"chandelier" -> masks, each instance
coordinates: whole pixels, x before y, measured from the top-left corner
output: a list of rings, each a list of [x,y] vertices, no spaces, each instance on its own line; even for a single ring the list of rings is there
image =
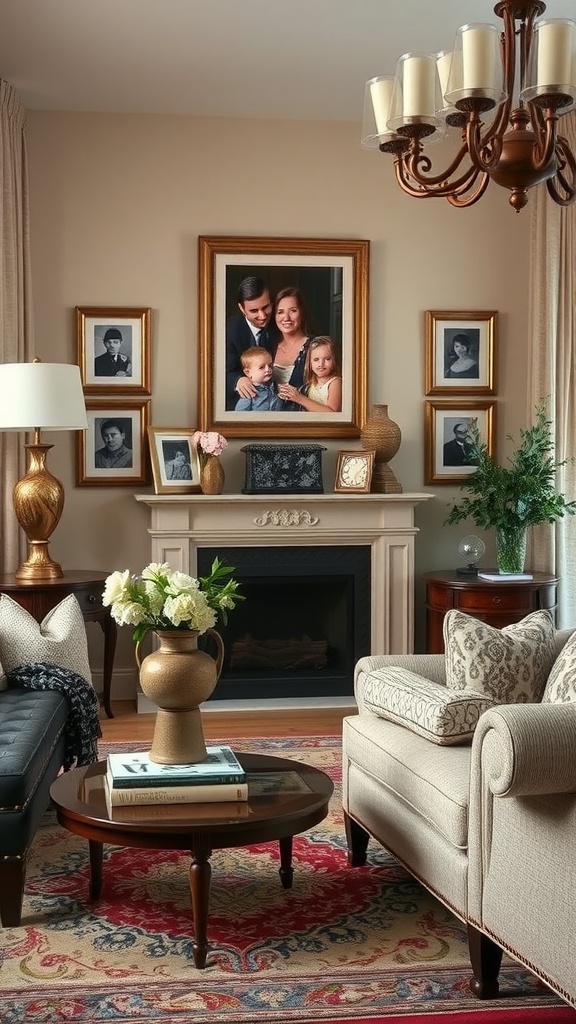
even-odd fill
[[[397,184],[408,194],[417,198],[444,197],[455,207],[469,207],[481,198],[491,180],[510,191],[509,203],[518,212],[528,203],[528,190],[544,181],[551,198],[561,206],[568,206],[576,200],[576,160],[566,138],[560,134],[559,117],[576,107],[576,22],[557,19],[538,20],[547,7],[541,0],[501,0],[493,9],[504,25],[466,24],[458,30],[453,52],[404,54],[397,62],[396,76],[376,76],[366,84],[362,146],[393,154]],[[446,137],[452,128],[460,131],[461,143],[448,167],[435,173],[429,152],[431,144]],[[491,123],[485,123],[486,113],[493,111]]]

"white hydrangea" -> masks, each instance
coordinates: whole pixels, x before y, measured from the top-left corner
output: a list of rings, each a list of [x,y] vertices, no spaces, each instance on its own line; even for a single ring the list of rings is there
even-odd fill
[[[102,598],[102,602],[105,607],[124,599],[128,596],[128,584],[130,580],[130,573],[128,569],[123,571],[116,571],[107,577]]]

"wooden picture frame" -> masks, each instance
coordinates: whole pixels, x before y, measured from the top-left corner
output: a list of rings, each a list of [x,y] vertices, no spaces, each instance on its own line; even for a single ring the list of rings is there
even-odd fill
[[[342,451],[338,453],[334,488],[334,492],[369,493],[370,491],[375,455],[374,450],[355,450],[353,451]]]
[[[487,444],[490,455],[494,455],[495,443],[496,403],[487,401],[464,400],[458,403],[425,402],[425,463],[424,484],[461,482],[474,472],[474,466],[466,463],[465,456],[466,428],[474,422],[478,427],[481,441]]]
[[[77,486],[129,486],[148,483],[149,478],[148,467],[147,433],[150,400],[107,401],[103,400],[87,400],[86,406],[88,430],[78,432],[77,449]],[[103,438],[107,421],[111,421],[108,439]],[[129,456],[118,448],[118,434],[122,435],[121,448],[129,451]],[[114,466],[114,459],[119,455],[118,464]]]
[[[369,240],[357,240],[199,236],[199,417],[201,430],[222,432],[227,437],[301,438],[328,437],[358,437],[366,417]],[[311,313],[310,335],[327,335],[333,342],[341,365],[342,388],[341,411],[236,411],[233,383],[234,374],[242,375],[238,350],[230,340],[233,317],[246,330],[246,319],[241,316],[237,300],[238,286],[243,279],[251,276],[263,278],[272,299],[283,287],[292,286],[299,288]],[[242,348],[255,343],[248,327],[249,342],[242,340]],[[269,324],[273,336],[277,329],[273,314]],[[270,344],[275,351],[275,340],[271,337]]]
[[[148,426],[149,447],[155,494],[165,493],[182,494],[200,492],[200,461],[197,447],[192,443],[193,431],[187,428],[160,427]]]
[[[493,395],[496,391],[496,359],[498,315],[496,311],[468,311],[464,312],[426,311],[425,318],[426,348],[425,375],[425,394],[430,395],[436,394],[453,395],[478,394]]]
[[[133,394],[150,395],[150,365],[151,309],[143,307],[76,307],[76,326],[78,361],[84,392],[88,395],[107,394],[124,395]],[[116,363],[111,362],[112,350],[116,355]]]

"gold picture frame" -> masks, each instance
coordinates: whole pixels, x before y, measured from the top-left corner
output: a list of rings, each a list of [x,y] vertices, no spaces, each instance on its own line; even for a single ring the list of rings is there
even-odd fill
[[[88,395],[124,395],[133,394],[150,395],[150,379],[151,309],[144,307],[75,307],[78,361],[84,393]],[[119,337],[120,344],[116,353],[117,362],[113,364],[104,337],[111,333]]]
[[[86,400],[88,427],[86,431],[77,431],[77,486],[130,486],[149,483],[147,439],[147,430],[149,419],[150,400],[127,399],[123,401]],[[112,448],[106,441],[111,441],[117,446],[119,440],[118,435],[122,435],[120,448]],[[107,425],[109,437],[105,440],[104,436]]]
[[[359,240],[210,236],[199,236],[199,417],[201,430],[222,432],[227,437],[253,437],[276,438],[358,437],[366,419],[369,240]],[[329,336],[334,342],[342,367],[342,408],[340,412],[280,411],[236,411],[226,400],[227,373],[243,372],[226,338],[230,320],[239,315],[237,292],[241,280],[248,276],[263,277],[272,296],[287,285],[301,289],[312,314],[314,334]]]
[[[495,445],[496,413],[496,403],[489,401],[477,401],[469,399],[451,403],[430,401],[425,403],[425,459],[424,480],[425,484],[462,482],[475,471],[475,467],[465,461],[466,428],[474,423],[478,428],[481,441],[486,443],[490,454],[494,455]]]
[[[187,494],[200,492],[200,461],[198,451],[192,440],[194,431],[187,428],[161,427],[148,426],[149,447],[155,493]]]
[[[354,450],[352,451],[342,451],[338,453],[334,488],[334,492],[366,493],[370,492],[371,483],[375,457],[375,452],[371,450]]]
[[[425,318],[426,350],[425,373],[425,394],[459,395],[474,394],[494,395],[496,391],[496,359],[498,315],[497,311],[426,311]]]

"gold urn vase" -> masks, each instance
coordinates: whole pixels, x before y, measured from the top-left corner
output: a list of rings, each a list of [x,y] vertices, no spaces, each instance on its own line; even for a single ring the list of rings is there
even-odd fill
[[[198,649],[197,643],[199,631],[189,630],[155,631],[159,647],[142,659],[140,655],[141,641],[136,644],[136,655],[142,692],[158,707],[150,756],[153,761],[162,764],[181,764],[194,763],[204,760],[207,754],[199,705],[211,695],[220,676],[224,652],[223,642],[219,632],[209,628],[205,634],[211,636],[216,645],[217,655],[214,659],[207,653]]]
[[[365,450],[375,452],[375,458],[371,486],[371,493],[402,493],[402,488],[388,464],[398,451],[401,443],[401,432],[399,426],[388,416],[388,405],[374,405],[360,435],[362,445]]]
[[[200,485],[202,493],[209,495],[217,495],[222,493],[224,488],[225,478],[224,471],[219,457],[214,455],[205,455],[202,460],[200,474]]]

